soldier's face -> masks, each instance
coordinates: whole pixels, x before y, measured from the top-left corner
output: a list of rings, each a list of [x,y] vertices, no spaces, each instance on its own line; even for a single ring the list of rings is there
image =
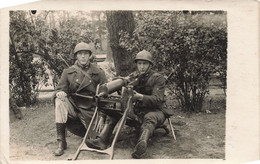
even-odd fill
[[[78,54],[76,55],[77,59],[80,63],[81,64],[83,65],[88,63],[89,58],[90,56],[90,52],[88,51],[83,50],[76,53]]]
[[[150,67],[150,63],[148,61],[142,60],[137,60],[137,68],[140,73],[145,73],[148,69]]]

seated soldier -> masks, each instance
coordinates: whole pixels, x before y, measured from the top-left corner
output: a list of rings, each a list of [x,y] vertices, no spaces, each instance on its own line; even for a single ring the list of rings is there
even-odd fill
[[[79,94],[87,96],[94,96],[96,91],[97,85],[100,84],[106,83],[107,81],[104,71],[95,64],[90,63],[89,59],[92,57],[92,52],[89,45],[83,42],[81,42],[75,46],[73,57],[77,61],[75,61],[74,65],[64,70],[62,74],[59,82],[55,90],[53,97],[55,101],[55,120],[56,124],[58,145],[58,149],[54,153],[56,157],[62,155],[67,147],[65,136],[65,123],[67,122],[68,118],[73,119],[79,119],[86,129],[89,124],[94,112],[92,109],[92,100],[87,101],[75,95],[75,94]],[[102,126],[102,121],[104,125],[104,120],[100,119],[100,126]]]
[[[134,86],[134,93],[133,100],[135,103],[134,108],[134,112],[138,117],[141,122],[141,127],[138,141],[132,154],[132,158],[140,158],[146,152],[147,146],[147,142],[150,136],[152,135],[155,128],[163,124],[166,118],[167,112],[163,111],[164,95],[165,85],[165,81],[164,77],[160,74],[152,70],[151,68],[153,65],[152,55],[147,51],[143,50],[136,55],[135,61],[137,65],[137,70],[130,75],[138,75],[138,84]],[[106,149],[108,146],[109,137],[110,137],[117,122],[119,122],[115,118],[108,116],[104,127],[101,133],[95,139],[87,140],[86,143],[90,148],[101,149]]]

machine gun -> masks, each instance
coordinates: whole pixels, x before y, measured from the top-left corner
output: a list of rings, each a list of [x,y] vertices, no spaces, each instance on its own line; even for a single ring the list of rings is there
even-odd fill
[[[80,151],[93,151],[110,155],[110,159],[113,159],[114,153],[114,147],[121,129],[123,125],[127,123],[127,119],[130,121],[137,121],[129,124],[134,124],[138,123],[137,119],[132,117],[131,112],[133,112],[132,108],[132,98],[134,93],[132,88],[139,83],[138,79],[139,75],[133,75],[133,74],[127,77],[120,77],[110,82],[97,86],[96,94],[94,97],[88,96],[84,96],[94,101],[96,107],[90,123],[81,144],[77,150],[74,156],[71,160],[75,160],[78,158]],[[86,145],[86,141],[91,128],[97,124],[97,120],[95,124],[94,121],[98,119],[98,111],[102,111],[102,112],[115,118],[116,117],[120,119],[119,124],[112,142],[111,146],[104,150],[101,150],[90,148]],[[166,80],[170,79],[173,74],[171,73],[166,79]],[[119,91],[121,90],[120,94],[116,95],[114,93]]]
[[[121,90],[122,87],[127,85],[125,80],[123,79],[117,79],[115,80],[114,80],[108,83],[103,84],[99,86],[99,91],[96,97],[97,98],[104,97],[108,97],[108,95],[120,90]]]
[[[97,86],[96,94],[94,97],[81,95],[77,94],[77,96],[79,96],[87,98],[91,100],[95,101],[95,110],[89,125],[83,139],[74,156],[71,160],[76,160],[78,157],[80,152],[83,151],[93,151],[110,155],[110,159],[113,159],[114,153],[114,146],[117,140],[119,134],[122,127],[127,121],[127,117],[129,112],[132,111],[132,106],[133,88],[131,83],[128,79],[124,78],[119,78],[110,82],[100,85]],[[118,123],[118,127],[115,133],[111,146],[104,150],[101,150],[90,148],[86,145],[86,141],[88,138],[89,133],[92,127],[94,130],[97,123],[97,119],[99,118],[98,113],[101,111],[105,113],[105,114],[110,115],[114,117],[118,117],[120,119]],[[121,90],[121,94],[120,95],[112,94],[117,91],[118,91]]]
[[[103,97],[107,98],[108,96],[109,95],[115,92],[116,92],[120,95],[121,95],[121,91],[122,87],[124,87],[128,88],[133,87],[139,83],[138,76],[140,75],[134,74],[130,74],[129,76],[125,77],[120,77],[120,76],[114,79],[110,82],[100,85],[98,91],[98,95],[97,93],[96,98],[100,98]]]

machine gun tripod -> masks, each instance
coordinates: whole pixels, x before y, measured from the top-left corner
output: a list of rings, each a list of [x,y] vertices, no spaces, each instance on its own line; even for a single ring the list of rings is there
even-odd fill
[[[90,123],[88,127],[84,137],[73,158],[68,160],[77,160],[78,157],[81,151],[93,151],[101,153],[108,154],[112,160],[114,156],[114,147],[121,129],[122,127],[126,122],[127,116],[130,111],[132,111],[132,106],[133,88],[132,86],[128,86],[124,87],[125,84],[123,79],[118,79],[116,80],[106,84],[100,85],[97,86],[97,89],[96,94],[94,99],[95,101],[95,106],[96,106]],[[99,110],[100,111],[101,111],[108,115],[112,115],[115,113],[122,113],[122,116],[118,123],[119,123],[118,127],[115,133],[111,146],[104,150],[100,150],[91,148],[86,145],[86,141],[88,138],[89,133],[92,127],[97,125],[98,115]],[[122,95],[113,95],[110,93],[112,93],[118,90],[118,89],[122,89],[121,94]],[[93,98],[90,96],[76,95],[88,98]],[[111,105],[107,106],[107,104],[112,104],[112,107]]]
[[[87,98],[95,102],[95,110],[90,123],[85,134],[82,142],[76,152],[74,156],[71,160],[77,160],[78,157],[81,151],[93,151],[110,155],[110,159],[113,159],[114,155],[114,147],[121,129],[124,124],[137,127],[140,123],[133,113],[133,106],[132,99],[134,94],[133,87],[138,81],[138,79],[135,75],[132,79],[122,78],[117,79],[105,84],[98,85],[95,97],[80,95],[76,95]],[[95,149],[91,148],[86,145],[86,141],[88,138],[89,133],[93,125],[97,125],[98,115],[99,110],[110,116],[121,118],[118,122],[118,127],[115,133],[111,146],[103,150]],[[170,119],[171,115],[167,115],[166,118],[169,124],[174,140],[176,139],[173,127]],[[165,129],[167,135],[170,132],[166,125],[161,126],[156,128],[161,128]],[[115,95],[111,93],[120,91],[121,89],[120,95]],[[166,79],[166,80],[173,75],[171,73]],[[108,107],[107,104],[111,104]],[[93,122],[96,121],[96,123]]]

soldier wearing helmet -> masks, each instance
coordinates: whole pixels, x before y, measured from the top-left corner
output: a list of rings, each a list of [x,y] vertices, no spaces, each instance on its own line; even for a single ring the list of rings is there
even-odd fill
[[[151,53],[145,50],[144,50],[140,52],[136,55],[136,56],[135,60],[134,60],[137,66],[137,71],[141,74],[145,74],[143,73],[149,72],[149,71],[153,65],[153,61]]]
[[[65,136],[65,130],[68,120],[79,120],[86,129],[90,121],[93,114],[92,105],[92,100],[87,101],[81,97],[75,95],[93,96],[95,95],[96,89],[98,84],[102,84],[107,82],[107,80],[104,71],[95,64],[94,64],[89,61],[92,55],[92,51],[89,45],[83,42],[76,44],[73,55],[75,59],[74,65],[64,70],[57,86],[54,93],[53,98],[55,105],[55,118],[57,133],[58,149],[54,152],[55,156],[59,156],[63,154],[65,149],[67,148],[67,144]],[[102,126],[102,121],[104,125],[104,120],[101,119],[99,125]]]
[[[160,74],[151,69],[154,63],[151,53],[145,50],[143,50],[137,54],[135,60],[134,60],[137,65],[137,70],[130,75],[138,76],[138,84],[134,86],[134,94],[133,101],[135,101],[134,112],[137,116],[141,124],[139,138],[136,144],[134,151],[131,156],[134,158],[142,158],[142,156],[146,151],[149,137],[152,135],[155,128],[163,124],[166,118],[167,112],[163,110],[164,99],[165,81],[164,77]],[[104,127],[101,133],[97,137],[96,139],[88,140],[86,144],[91,148],[102,149],[106,149],[109,144],[108,141],[118,120],[114,118],[108,116]]]
[[[137,62],[139,60],[144,60],[150,62],[151,66],[152,65],[154,64],[152,55],[151,54],[151,53],[145,50],[141,51],[136,55],[136,56],[134,61]]]
[[[87,44],[83,42],[81,42],[77,44],[74,49],[72,56],[72,58],[76,59],[76,56],[77,52],[82,51],[88,51],[90,55],[90,59],[92,56],[92,52],[91,47]]]

